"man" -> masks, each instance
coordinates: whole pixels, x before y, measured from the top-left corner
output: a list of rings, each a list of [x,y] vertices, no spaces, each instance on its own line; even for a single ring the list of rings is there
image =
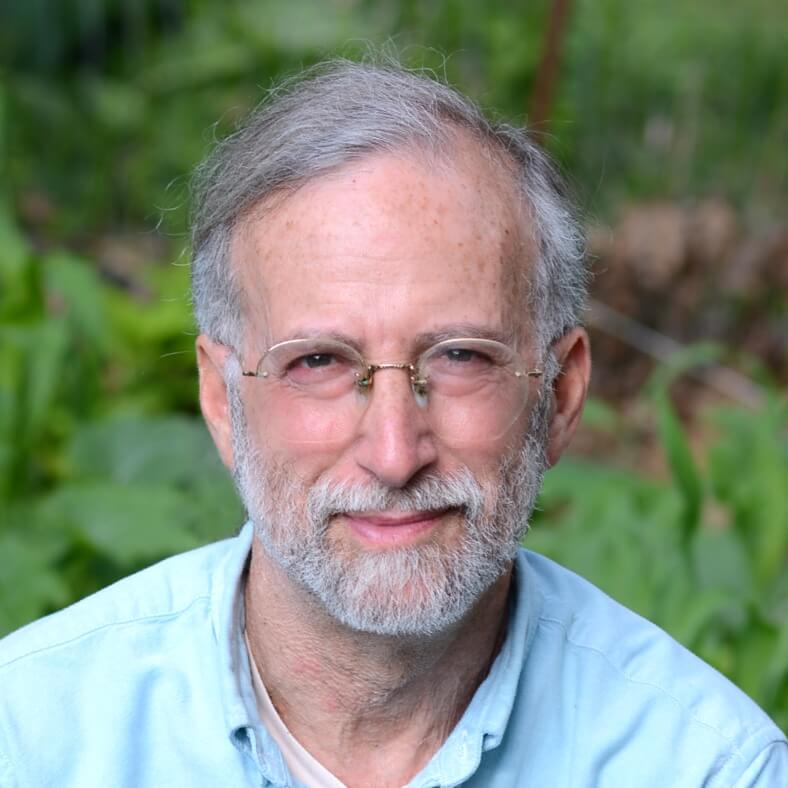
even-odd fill
[[[197,341],[202,411],[222,459],[233,473],[251,520],[236,539],[170,559],[8,638],[0,649],[0,784],[4,786],[288,786],[775,786],[788,784],[788,743],[771,721],[733,686],[662,633],[566,570],[519,548],[545,469],[559,460],[578,422],[590,375],[588,339],[579,322],[585,283],[580,233],[547,157],[520,131],[486,121],[468,101],[440,83],[394,68],[340,62],[318,68],[275,93],[198,171],[194,225],[194,303],[201,334]]]

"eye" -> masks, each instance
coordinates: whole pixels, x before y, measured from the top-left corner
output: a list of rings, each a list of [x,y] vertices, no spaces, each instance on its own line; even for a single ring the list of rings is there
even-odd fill
[[[330,374],[336,373],[352,364],[348,359],[334,352],[322,351],[316,351],[295,357],[286,364],[284,371],[285,376],[299,375],[304,378],[318,378]]]
[[[427,376],[434,379],[439,376],[452,377],[476,378],[483,376],[496,366],[495,360],[488,353],[483,350],[464,345],[458,345],[440,348],[438,352],[428,357],[426,361],[426,370]]]
[[[316,353],[301,357],[292,362],[291,367],[296,366],[304,366],[310,369],[316,369],[329,366],[336,361],[336,357],[334,354],[326,353]]]
[[[496,363],[489,353],[483,350],[465,346],[451,346],[444,349],[436,358],[439,363],[445,366],[450,366],[466,368],[477,368],[479,369],[491,366]]]
[[[356,361],[352,358],[332,349],[315,349],[290,359],[283,365],[282,380],[301,388],[318,390],[323,387],[330,386],[346,380],[350,385],[355,378]]]
[[[489,359],[485,359],[484,355],[470,349],[464,348],[450,348],[445,351],[445,355],[448,361],[466,364],[485,360],[489,362]]]

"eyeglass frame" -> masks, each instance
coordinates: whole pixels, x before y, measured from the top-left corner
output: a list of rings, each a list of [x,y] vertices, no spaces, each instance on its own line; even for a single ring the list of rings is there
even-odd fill
[[[417,376],[421,359],[442,346],[465,341],[480,343],[489,347],[503,348],[513,355],[519,358],[519,354],[507,344],[491,339],[480,337],[453,337],[438,341],[420,353],[416,359],[405,362],[389,362],[369,363],[356,348],[343,341],[331,339],[335,344],[348,348],[360,363],[360,367],[364,372],[363,376],[356,373],[355,386],[362,391],[370,391],[373,385],[373,376],[378,371],[386,369],[400,369],[408,371],[412,390],[416,396],[426,396],[427,378]],[[241,376],[262,379],[269,379],[271,373],[259,370],[268,356],[274,351],[287,345],[315,341],[311,338],[297,338],[281,341],[271,346],[263,353],[254,371],[241,369]],[[538,368],[522,370],[515,369],[514,374],[516,378],[538,378],[543,376],[545,370]]]

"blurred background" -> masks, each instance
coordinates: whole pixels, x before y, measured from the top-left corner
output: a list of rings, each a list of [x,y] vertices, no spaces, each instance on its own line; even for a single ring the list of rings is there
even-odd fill
[[[28,0],[0,5],[0,635],[171,553],[233,534],[244,517],[198,415],[188,283],[188,181],[190,169],[281,76],[333,54],[362,57],[367,43],[390,43],[408,65],[430,67],[479,101],[488,112],[529,126],[567,172],[587,225],[594,282],[589,320],[596,360],[592,398],[571,456],[549,474],[528,545],[558,559],[660,625],[736,682],[788,729],[788,434],[785,387],[788,376],[788,6],[780,0],[529,0],[374,0]]]

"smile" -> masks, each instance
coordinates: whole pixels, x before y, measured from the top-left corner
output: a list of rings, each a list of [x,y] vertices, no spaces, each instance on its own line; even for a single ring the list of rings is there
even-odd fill
[[[364,512],[344,513],[340,515],[346,522],[350,530],[359,541],[370,546],[383,547],[405,546],[420,541],[442,523],[447,515],[454,514],[456,509],[407,512]]]

